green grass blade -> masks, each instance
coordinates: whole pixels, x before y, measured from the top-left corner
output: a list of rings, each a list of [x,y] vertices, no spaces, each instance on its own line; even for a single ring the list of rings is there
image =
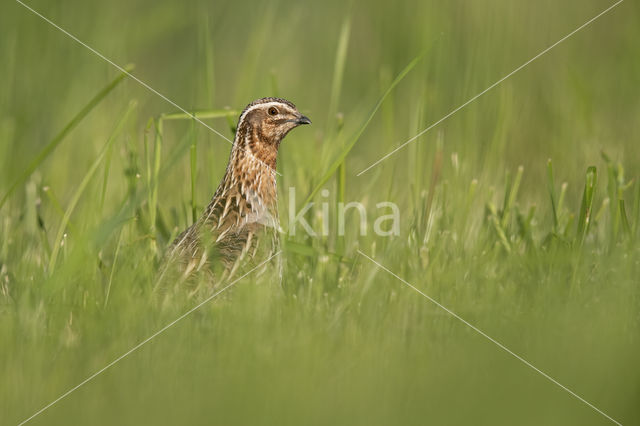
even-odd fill
[[[162,182],[162,179],[167,177],[169,173],[176,165],[180,163],[183,157],[190,151],[191,142],[190,132],[186,132],[168,153],[165,157],[165,161],[162,162],[161,168],[159,174],[159,178]],[[153,176],[152,168],[150,168],[151,172],[150,176]],[[151,188],[150,184],[149,188]]]
[[[54,210],[60,217],[60,218],[64,218],[65,212],[62,206],[51,187],[45,187],[42,191],[46,196]],[[74,224],[70,220],[67,223],[67,228],[73,233],[77,232]]]
[[[631,232],[631,227],[628,220],[625,204],[625,200],[621,199],[619,201],[619,211],[623,230],[627,236],[630,236],[632,231]]]
[[[246,32],[247,40],[241,65],[237,69],[237,73],[235,97],[237,104],[247,104],[246,100],[250,98],[258,80],[259,65],[262,55],[269,51],[271,47],[271,39],[270,34],[274,27],[274,22],[278,16],[279,12],[277,3],[273,2],[259,2],[260,6],[256,6],[254,12],[260,14],[259,25],[252,26],[251,30]]]
[[[570,231],[572,226],[575,219],[575,214],[571,213],[568,218],[566,223],[565,228],[562,234],[565,240],[570,241]]]
[[[152,177],[153,176],[151,164],[151,151],[149,148],[149,144],[148,140],[151,129],[155,127],[155,120],[152,118],[150,118],[147,123],[144,131],[143,138],[144,152],[145,158],[146,174],[146,178],[147,200],[149,207],[151,204],[151,199]]]
[[[334,65],[334,69],[328,111],[326,134],[329,135],[335,126],[335,120],[341,92],[342,92],[342,85],[350,35],[351,25],[351,19],[348,15],[343,22],[339,36]]]
[[[337,180],[336,208],[341,205],[345,205],[346,176],[346,168],[343,162],[338,169]],[[344,235],[336,235],[336,252],[343,256],[344,253],[344,244],[345,240]]]
[[[576,239],[581,245],[583,242],[589,227],[592,212],[595,189],[597,182],[597,170],[595,166],[590,166],[587,170],[585,184],[577,226]]]
[[[435,193],[441,178],[443,162],[443,155],[444,151],[443,147],[444,143],[442,133],[439,131],[431,170],[432,171],[426,201],[421,212],[422,215],[420,225],[420,232],[425,232],[427,228],[427,224],[432,210]],[[427,236],[425,233],[425,241]]]
[[[157,213],[158,188],[159,184],[159,175],[161,164],[163,136],[163,118],[156,121],[156,130],[154,148],[154,159],[153,163],[151,185],[149,209],[150,225],[150,234],[155,238],[155,233]]]
[[[160,118],[164,121],[179,120],[193,120],[194,117],[201,120],[204,119],[214,119],[219,118],[234,117],[240,114],[241,111],[232,109],[209,109],[205,110],[201,110],[190,113],[179,112],[162,114]]]
[[[559,217],[560,218],[563,208],[568,186],[567,182],[563,182],[561,186],[560,194],[558,199],[557,208],[558,213]]]
[[[4,205],[7,200],[19,185],[25,182],[28,178],[36,169],[55,149],[62,141],[100,102],[124,80],[127,75],[126,73],[122,73],[97,93],[73,118],[36,156],[21,175],[13,182],[7,191],[0,200],[0,209]],[[131,64],[124,69],[128,72],[132,71],[134,67]]]
[[[547,178],[548,190],[551,202],[552,209],[553,227],[553,231],[557,233],[558,225],[558,213],[556,203],[555,181],[554,177],[552,161],[550,158],[547,163]]]
[[[633,216],[633,223],[632,234],[634,238],[637,236],[638,229],[640,229],[640,182],[636,182],[637,188],[635,199],[634,209]]]
[[[312,258],[317,258],[319,252],[314,248],[310,245],[303,244],[284,238],[284,245],[285,251],[290,252]]]
[[[191,171],[190,175],[191,187],[191,198],[192,222],[195,222],[197,218],[196,195],[197,162],[197,148],[196,121],[192,119],[191,134],[190,161]]]
[[[510,244],[505,232],[496,215],[491,215],[491,222],[499,238],[500,243],[501,243],[505,250],[509,253],[511,252]]]
[[[132,101],[129,104],[127,109],[116,125],[113,131],[98,156],[93,163],[76,190],[65,212],[54,241],[53,248],[48,267],[49,273],[52,273],[56,264],[57,258],[66,227],[71,215],[94,174],[98,168],[109,148],[120,133],[129,116],[136,106],[136,102]]]
[[[213,38],[210,29],[210,22],[209,14],[205,11],[203,11],[199,14],[202,18],[199,27],[201,29],[200,33],[205,62],[204,67],[204,80],[206,91],[206,100],[209,106],[213,106],[215,98],[215,70],[214,53]]]
[[[109,178],[111,162],[112,154],[112,146],[110,146],[106,154],[105,165],[103,175],[102,190],[101,188],[100,206],[99,210],[102,214],[106,195],[108,182]]]
[[[111,290],[113,280],[120,249],[122,245],[122,240],[124,232],[124,229],[121,229],[119,235],[113,261],[111,268],[110,274],[105,296],[103,307],[107,306]]]
[[[305,205],[313,199],[317,193],[338,169],[341,164],[357,142],[386,98],[393,90],[415,66],[426,53],[424,50],[422,53],[417,56],[400,72],[380,98],[368,116],[358,130],[346,145],[310,193],[303,205]]]
[[[130,220],[137,214],[136,211],[143,206],[146,200],[146,208],[148,208],[149,222],[144,222],[147,226],[145,229],[145,235],[150,235],[149,230],[151,229],[150,220],[152,210],[155,222],[160,222],[157,209],[150,207],[154,204],[157,204],[157,191],[154,199],[154,190],[155,182],[158,182],[167,177],[170,172],[189,149],[191,141],[187,132],[181,139],[179,143],[167,154],[167,161],[161,163],[160,169],[154,180],[154,163],[152,159],[153,154],[148,147],[145,148],[147,175],[147,186],[142,190],[134,190],[134,192],[127,195],[125,199],[121,204],[121,209],[99,227],[93,242],[98,245],[104,244],[104,242],[112,232],[113,227],[118,227]],[[159,125],[151,118],[147,124],[157,129]],[[147,135],[150,130],[149,126],[145,134],[144,142],[147,146]],[[157,230],[162,230],[159,226]],[[152,241],[152,248],[154,244]]]
[[[603,151],[601,153],[606,162],[607,182],[607,192],[610,202],[609,204],[611,232],[611,242],[615,241],[618,233],[619,221],[618,183],[616,173],[615,165]]]
[[[510,216],[511,208],[512,210],[518,192],[522,177],[523,173],[523,166],[519,166],[517,172],[515,179],[511,182],[509,181],[508,189],[505,195],[505,199],[503,207],[501,225],[503,229],[506,229]]]

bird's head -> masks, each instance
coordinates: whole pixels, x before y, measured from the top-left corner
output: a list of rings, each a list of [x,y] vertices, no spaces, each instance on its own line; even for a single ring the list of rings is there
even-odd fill
[[[311,124],[310,119],[299,112],[293,103],[279,98],[268,97],[256,100],[248,105],[241,114],[238,123],[235,143],[241,148],[250,152],[268,164],[275,163],[275,159],[281,140],[294,128],[303,124]]]

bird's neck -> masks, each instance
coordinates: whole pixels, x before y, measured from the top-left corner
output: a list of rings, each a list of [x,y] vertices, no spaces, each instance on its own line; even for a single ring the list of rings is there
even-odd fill
[[[262,136],[258,130],[243,126],[238,129],[223,182],[225,186],[232,187],[242,194],[246,199],[257,197],[270,209],[277,204],[276,175],[277,144],[271,145],[262,140]]]
[[[249,166],[253,166],[253,162],[259,165],[267,172],[271,171],[275,175],[277,156],[280,140],[276,141],[268,141],[266,137],[259,128],[251,126],[246,123],[244,123],[238,127],[233,144],[229,166],[235,165],[236,167]]]

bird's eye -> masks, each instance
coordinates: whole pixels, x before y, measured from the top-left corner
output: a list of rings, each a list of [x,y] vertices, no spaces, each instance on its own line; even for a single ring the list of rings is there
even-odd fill
[[[274,107],[270,107],[268,111],[268,114],[272,116],[274,116],[278,114],[278,110]]]

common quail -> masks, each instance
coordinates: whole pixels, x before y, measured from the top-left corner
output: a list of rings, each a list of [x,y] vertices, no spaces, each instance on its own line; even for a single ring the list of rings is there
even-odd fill
[[[277,205],[276,174],[276,159],[281,140],[294,128],[303,124],[311,124],[310,119],[300,113],[292,102],[279,98],[267,97],[252,102],[243,110],[239,118],[234,141],[225,174],[210,202],[198,220],[178,236],[168,249],[165,261],[165,268],[172,268],[177,271],[181,281],[201,270],[216,277],[216,281],[231,278],[241,265],[254,264],[267,258],[278,249],[278,231],[279,227]]]

